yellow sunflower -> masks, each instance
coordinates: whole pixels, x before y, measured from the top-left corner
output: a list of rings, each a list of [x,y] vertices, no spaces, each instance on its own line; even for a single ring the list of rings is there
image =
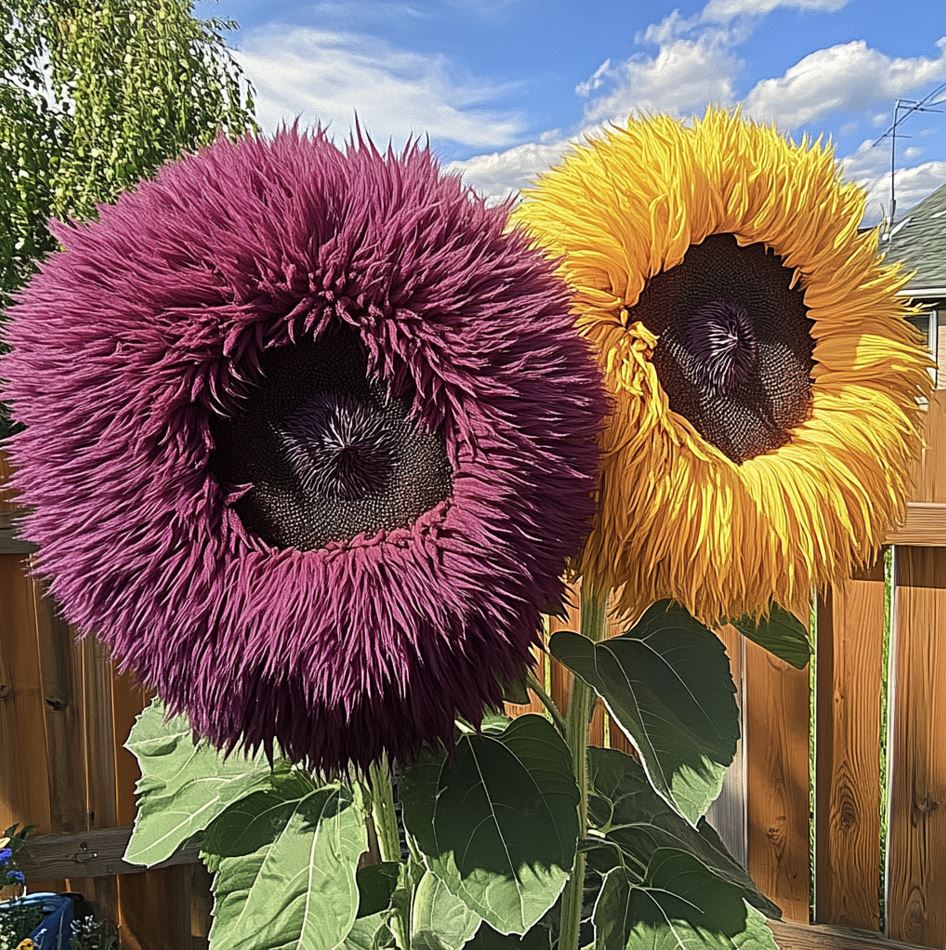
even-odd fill
[[[598,591],[620,588],[618,606],[630,614],[665,596],[677,600],[707,624],[766,611],[772,601],[805,612],[813,588],[825,586],[874,557],[888,528],[903,516],[910,462],[919,450],[919,399],[929,392],[928,357],[907,317],[911,311],[897,294],[909,276],[879,258],[877,231],[860,231],[866,196],[858,186],[843,182],[830,145],[806,140],[800,145],[727,111],[711,110],[688,126],[668,116],[635,119],[575,148],[528,192],[514,217],[559,264],[573,291],[577,325],[596,350],[614,400],[614,413],[603,436],[604,461],[598,514],[576,570]]]

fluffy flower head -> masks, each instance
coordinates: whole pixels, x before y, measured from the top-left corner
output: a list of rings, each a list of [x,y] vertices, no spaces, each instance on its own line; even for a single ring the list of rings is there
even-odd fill
[[[11,445],[16,484],[29,511],[24,533],[39,544],[38,566],[72,624],[105,640],[121,667],[128,667],[219,746],[280,747],[290,757],[327,770],[372,761],[383,751],[409,759],[423,743],[450,739],[457,714],[475,722],[528,661],[543,609],[561,600],[563,560],[578,548],[591,519],[604,398],[594,361],[571,325],[567,290],[523,235],[505,234],[506,208],[489,209],[420,147],[382,154],[361,138],[342,152],[323,136],[283,131],[272,140],[223,141],[164,170],[88,224],[58,227],[64,249],[46,262],[11,312],[5,393],[24,428]]]
[[[859,231],[866,198],[859,187],[844,183],[830,148],[819,142],[796,145],[769,127],[753,124],[727,112],[712,110],[689,126],[666,116],[636,119],[572,150],[562,165],[543,175],[514,216],[556,261],[571,289],[577,325],[597,353],[616,407],[601,439],[604,457],[600,505],[579,569],[598,588],[621,588],[620,604],[629,613],[669,596],[709,623],[767,610],[771,600],[803,612],[811,592],[872,558],[890,526],[903,515],[910,460],[918,450],[918,401],[929,389],[928,357],[906,319],[909,309],[898,295],[907,277],[879,258],[877,233]]]

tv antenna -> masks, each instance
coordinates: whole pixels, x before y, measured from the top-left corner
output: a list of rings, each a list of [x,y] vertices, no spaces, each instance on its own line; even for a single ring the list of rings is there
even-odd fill
[[[892,230],[895,222],[896,206],[895,174],[896,168],[896,147],[898,138],[907,138],[911,137],[898,132],[900,125],[911,115],[918,112],[943,114],[944,110],[936,107],[946,104],[946,82],[939,85],[923,98],[918,100],[903,98],[897,98],[894,103],[891,123],[884,133],[871,144],[873,148],[889,138],[891,143],[890,180],[890,209],[888,225],[888,233]]]

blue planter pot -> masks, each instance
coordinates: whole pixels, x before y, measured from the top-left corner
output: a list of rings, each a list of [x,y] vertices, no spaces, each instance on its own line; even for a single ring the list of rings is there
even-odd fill
[[[39,906],[45,915],[42,921],[29,935],[33,941],[35,950],[70,950],[70,935],[73,918],[73,901],[71,897],[50,893],[34,893],[17,900],[19,904],[29,906]]]

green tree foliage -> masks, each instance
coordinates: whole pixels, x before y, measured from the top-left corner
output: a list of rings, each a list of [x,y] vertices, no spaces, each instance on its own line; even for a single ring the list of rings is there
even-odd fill
[[[223,36],[234,24],[216,19],[202,20],[194,16],[192,0],[6,0],[0,7],[0,308],[8,304],[10,294],[26,281],[40,259],[56,246],[47,229],[47,220],[93,216],[97,204],[110,201],[141,178],[152,174],[163,162],[211,141],[221,129],[232,136],[254,126],[251,89],[227,47]]]

